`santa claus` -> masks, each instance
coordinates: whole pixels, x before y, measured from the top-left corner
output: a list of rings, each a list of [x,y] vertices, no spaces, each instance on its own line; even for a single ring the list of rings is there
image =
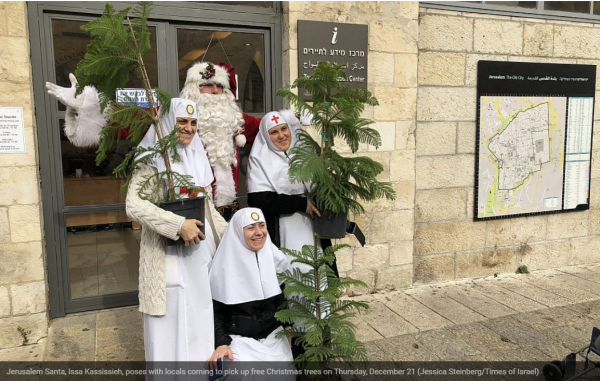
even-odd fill
[[[235,96],[237,87],[234,68],[224,63],[199,62],[191,66],[187,73],[185,84],[179,96],[194,101],[199,105],[198,131],[204,144],[215,178],[213,189],[215,206],[227,219],[236,211],[236,193],[240,161],[239,149],[248,142],[252,143],[258,131],[260,119],[242,113],[236,102]],[[49,94],[55,97],[67,107],[65,121],[65,134],[73,145],[80,147],[97,147],[101,139],[99,133],[108,122],[100,109],[97,90],[91,86],[86,86],[80,95],[75,96],[77,81],[74,75],[70,73],[71,88],[61,87],[49,82],[45,83]]]

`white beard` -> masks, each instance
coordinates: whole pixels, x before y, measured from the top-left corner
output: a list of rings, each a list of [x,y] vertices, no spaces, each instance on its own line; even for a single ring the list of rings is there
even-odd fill
[[[223,94],[203,94],[198,91],[196,84],[189,84],[181,91],[180,96],[193,101],[197,103],[199,108],[198,131],[204,146],[215,177],[216,184],[215,195],[215,206],[230,205],[236,198],[235,186],[231,166],[237,166],[236,151],[234,140],[234,136],[242,132],[244,121],[240,108],[236,104],[232,93],[225,89]]]

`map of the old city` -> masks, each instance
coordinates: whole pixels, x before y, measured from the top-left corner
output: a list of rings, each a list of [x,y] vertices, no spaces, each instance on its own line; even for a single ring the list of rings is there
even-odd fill
[[[480,123],[478,176],[479,180],[477,213],[479,218],[560,210],[562,206],[566,111],[567,97],[545,97],[481,96],[480,101]]]

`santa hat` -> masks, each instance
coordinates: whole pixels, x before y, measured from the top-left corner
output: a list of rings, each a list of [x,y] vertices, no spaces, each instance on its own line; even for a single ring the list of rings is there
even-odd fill
[[[237,84],[235,80],[235,72],[234,68],[227,64],[221,62],[217,63],[201,62],[191,66],[187,73],[185,85],[189,83],[204,84],[218,84],[231,91],[234,95],[236,94]]]
[[[218,62],[214,64],[224,69],[227,73],[229,77],[230,88],[229,86],[229,88],[232,93],[236,96],[237,85],[236,78],[235,69],[231,66],[226,63],[222,62]]]

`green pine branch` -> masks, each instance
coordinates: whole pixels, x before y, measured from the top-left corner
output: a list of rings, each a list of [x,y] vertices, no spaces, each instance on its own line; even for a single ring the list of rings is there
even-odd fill
[[[276,312],[275,316],[279,321],[290,324],[300,321],[301,327],[281,332],[306,350],[296,360],[297,364],[308,368],[323,369],[326,363],[333,360],[360,361],[366,359],[366,348],[355,338],[356,328],[350,319],[359,311],[369,308],[367,302],[340,299],[349,286],[366,287],[365,282],[345,277],[337,278],[331,268],[336,252],[348,245],[335,245],[323,251],[318,248],[318,238],[316,234],[314,245],[304,245],[301,251],[281,249],[292,259],[292,263],[301,263],[309,266],[309,271],[303,272],[296,268],[278,274],[280,280],[286,283],[284,291],[287,300],[285,308]]]
[[[177,199],[181,197],[175,191],[175,187],[184,186],[191,190],[198,189],[191,183],[192,178],[172,171],[171,164],[181,161],[176,149],[179,139],[176,130],[164,137],[160,117],[170,109],[171,97],[169,93],[160,89],[154,89],[156,98],[153,94],[143,59],[151,50],[150,32],[148,22],[152,6],[151,2],[141,2],[136,6],[117,11],[108,2],[101,17],[83,26],[82,29],[91,36],[91,41],[84,57],[77,66],[76,75],[79,81],[77,92],[80,93],[86,85],[94,85],[99,91],[101,108],[111,121],[101,132],[101,142],[97,151],[96,164],[100,164],[127,133],[127,139],[138,145],[151,125],[155,129],[158,141],[155,147],[136,148],[127,153],[123,162],[113,170],[114,175],[126,178],[123,190],[129,183],[134,169],[141,164],[148,164],[160,156],[164,162],[166,170],[144,179],[138,192],[142,198],[149,199],[149,194],[159,195],[157,200],[151,200],[156,203]],[[120,102],[116,102],[116,91],[124,87],[132,76],[136,77],[143,86],[150,108],[137,106],[138,100],[128,97]],[[161,191],[165,181],[168,186],[167,193]],[[161,104],[160,112],[154,107]],[[144,152],[144,158],[138,158]]]
[[[350,212],[357,214],[364,213],[363,202],[369,202],[380,198],[395,199],[395,193],[391,183],[378,181],[377,177],[383,170],[383,166],[366,157],[344,157],[336,152],[334,147],[337,140],[341,139],[349,146],[352,153],[357,151],[362,143],[378,148],[381,144],[381,138],[377,130],[371,127],[372,120],[360,117],[366,106],[378,106],[378,100],[365,88],[352,89],[342,82],[346,75],[341,65],[334,65],[324,61],[319,63],[312,76],[299,78],[293,82],[292,87],[307,91],[312,97],[312,104],[305,101],[288,89],[281,89],[276,93],[285,98],[290,105],[300,112],[308,112],[313,115],[312,123],[322,138],[318,141],[305,131],[298,131],[298,143],[292,148],[289,174],[292,181],[314,184],[309,196],[314,199],[319,210],[327,215]]]

